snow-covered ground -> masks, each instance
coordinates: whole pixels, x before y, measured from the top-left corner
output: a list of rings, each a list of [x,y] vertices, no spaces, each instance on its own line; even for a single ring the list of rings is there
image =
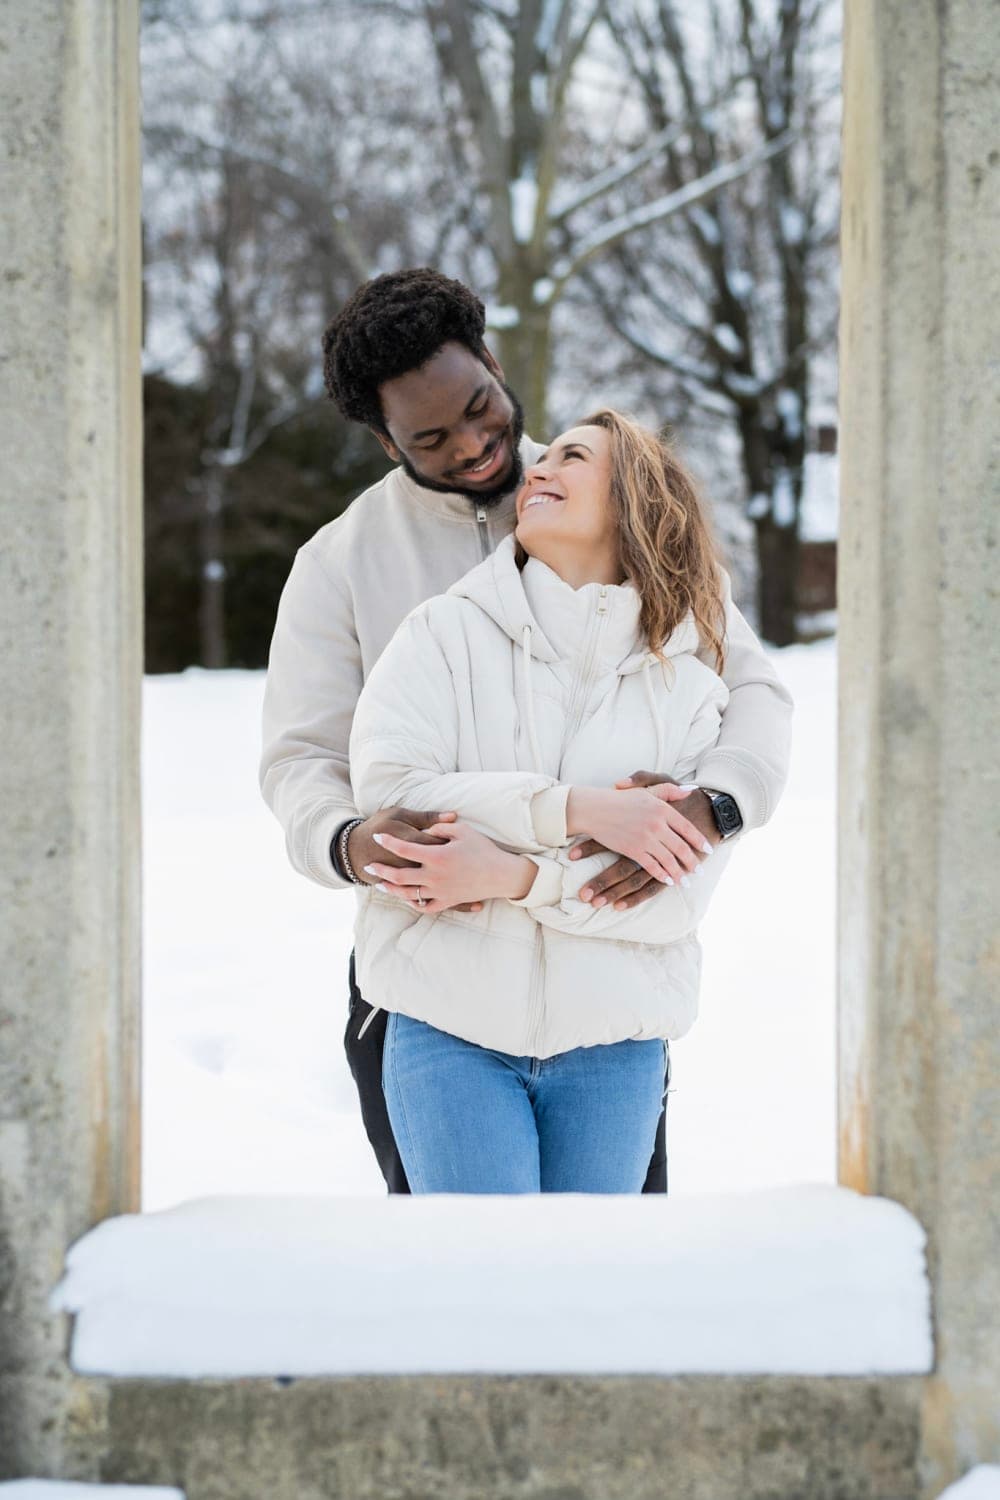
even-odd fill
[[[963,1478],[947,1488],[941,1495],[940,1500],[1000,1500],[1000,1465],[979,1465],[967,1473]]]
[[[255,781],[263,674],[189,672],[146,682],[144,747],[145,891],[144,1206],[153,1210],[206,1194],[380,1194],[385,1191],[363,1132],[342,1046],[354,896],[321,890],[289,870],[279,828],[260,800]],[[771,825],[743,843],[702,927],[705,962],[700,1018],[692,1033],[673,1048],[675,1089],[669,1109],[670,1187],[678,1193],[713,1193],[835,1180],[833,960],[834,890],[835,647],[829,642],[776,653],[777,666],[798,702],[790,788]]]

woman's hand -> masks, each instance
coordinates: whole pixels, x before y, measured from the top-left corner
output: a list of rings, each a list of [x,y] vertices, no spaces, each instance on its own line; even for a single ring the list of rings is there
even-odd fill
[[[445,841],[432,845],[414,843],[385,833],[376,836],[376,841],[388,852],[412,862],[404,867],[374,863],[365,866],[365,873],[377,881],[376,889],[404,900],[424,913],[432,914],[459,906],[478,911],[483,900],[507,897],[518,900],[528,892],[538,871],[533,861],[499,848],[491,839],[463,822],[436,823],[425,832]]]
[[[686,883],[689,876],[699,870],[703,859],[711,852],[711,846],[670,803],[690,796],[690,788],[664,783],[652,789],[634,786],[613,789],[572,787],[567,803],[567,830],[573,836],[584,834],[599,844],[632,860],[650,876],[664,884]]]

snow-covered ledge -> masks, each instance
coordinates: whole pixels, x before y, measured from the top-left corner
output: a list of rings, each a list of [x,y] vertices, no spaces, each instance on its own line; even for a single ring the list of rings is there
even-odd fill
[[[82,1374],[172,1378],[447,1373],[741,1373],[863,1376],[924,1373],[932,1368],[933,1351],[923,1229],[900,1205],[833,1187],[806,1187],[748,1195],[675,1198],[526,1197],[522,1198],[215,1198],[103,1223],[72,1247],[54,1304],[76,1315],[71,1364]]]
[[[107,1485],[36,1479],[28,1479],[0,1482],[0,1500],[186,1500],[180,1489],[154,1486]]]

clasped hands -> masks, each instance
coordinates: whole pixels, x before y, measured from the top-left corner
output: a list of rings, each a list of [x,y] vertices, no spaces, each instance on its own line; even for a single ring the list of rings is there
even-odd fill
[[[622,911],[649,899],[666,884],[687,883],[720,840],[705,793],[641,770],[608,788],[572,787],[567,804],[567,828],[572,837],[587,835],[568,852],[572,861],[610,850],[621,856],[580,890],[578,898],[596,907],[609,904]],[[348,855],[358,877],[430,914],[449,909],[478,912],[486,899],[498,898],[522,899],[529,891],[538,869],[531,859],[505,850],[451,812],[423,813],[396,807],[375,814],[351,832]]]

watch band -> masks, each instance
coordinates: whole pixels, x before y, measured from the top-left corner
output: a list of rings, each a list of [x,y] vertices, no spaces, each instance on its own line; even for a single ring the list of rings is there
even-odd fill
[[[702,786],[701,789],[709,799],[713,817],[720,835],[724,841],[742,830],[743,820],[737,803],[731,794]]]

